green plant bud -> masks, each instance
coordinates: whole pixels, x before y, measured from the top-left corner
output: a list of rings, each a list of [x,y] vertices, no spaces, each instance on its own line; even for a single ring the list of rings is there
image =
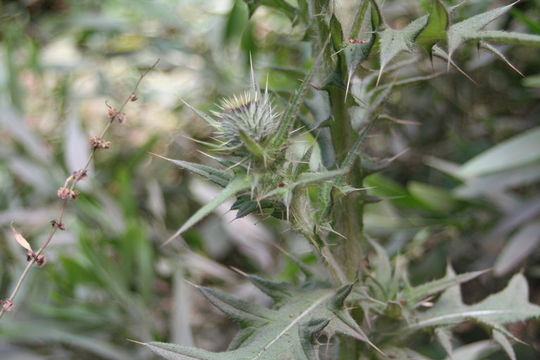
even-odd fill
[[[400,304],[396,302],[390,301],[389,303],[388,301],[385,311],[385,316],[392,319],[399,319],[402,315],[402,309]]]
[[[257,87],[253,86],[250,90],[239,96],[223,99],[220,105],[220,111],[213,113],[217,117],[216,128],[218,135],[223,142],[223,147],[241,151],[242,148],[258,158],[264,157],[263,143],[276,132],[279,122],[277,121],[278,115],[273,108],[268,92],[261,93]]]

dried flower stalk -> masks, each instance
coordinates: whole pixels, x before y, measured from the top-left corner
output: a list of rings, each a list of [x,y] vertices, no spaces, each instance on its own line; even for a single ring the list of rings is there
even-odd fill
[[[57,217],[51,221],[51,229],[46,239],[37,251],[28,251],[26,255],[28,263],[23,271],[10,295],[7,299],[0,300],[0,319],[5,312],[11,311],[14,307],[14,301],[23,283],[27,277],[33,265],[43,266],[46,260],[43,253],[52,241],[57,230],[65,230],[63,220],[66,210],[68,201],[76,199],[77,195],[75,189],[78,182],[87,176],[88,169],[98,149],[106,149],[110,146],[110,142],[103,139],[113,122],[118,119],[119,124],[125,122],[126,116],[123,111],[128,102],[134,102],[137,98],[136,92],[144,77],[158,65],[159,58],[151,67],[141,74],[131,92],[126,98],[118,110],[113,108],[107,104],[108,108],[108,116],[109,120],[99,136],[93,136],[90,138],[91,148],[91,152],[87,160],[82,169],[76,171],[66,179],[64,186],[60,187],[56,195],[63,200]]]

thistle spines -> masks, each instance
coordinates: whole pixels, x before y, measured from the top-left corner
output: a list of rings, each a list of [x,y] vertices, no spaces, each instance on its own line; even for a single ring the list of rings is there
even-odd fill
[[[255,80],[255,71],[251,70],[251,87],[242,94],[222,99],[217,110],[208,115],[203,113],[186,104],[199,116],[209,124],[215,131],[218,143],[216,150],[223,153],[228,153],[235,156],[246,158],[253,169],[261,166],[266,169],[278,156],[284,150],[282,146],[274,146],[272,141],[276,135],[280,126],[281,114],[275,111],[267,86],[263,92]]]

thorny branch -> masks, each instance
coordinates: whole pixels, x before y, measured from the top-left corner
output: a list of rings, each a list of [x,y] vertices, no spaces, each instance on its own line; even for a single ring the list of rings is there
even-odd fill
[[[137,100],[136,92],[141,82],[147,74],[155,68],[159,62],[159,58],[154,64],[141,74],[131,92],[122,103],[118,110],[107,104],[109,120],[99,136],[93,136],[90,138],[91,152],[84,166],[81,170],[76,171],[66,179],[64,186],[60,187],[57,193],[58,197],[62,199],[62,203],[57,217],[51,221],[51,229],[47,237],[38,250],[28,255],[28,263],[19,278],[8,299],[0,300],[0,318],[7,312],[12,310],[16,296],[34,264],[43,263],[43,254],[53,239],[57,231],[65,229],[63,221],[67,206],[69,200],[77,197],[75,190],[77,183],[86,176],[89,167],[98,149],[107,149],[111,143],[102,139],[116,119],[120,123],[125,122],[125,114],[123,111],[127,104]]]

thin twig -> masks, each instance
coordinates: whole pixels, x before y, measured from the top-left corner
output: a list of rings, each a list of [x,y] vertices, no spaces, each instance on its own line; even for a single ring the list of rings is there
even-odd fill
[[[4,303],[13,304],[14,301],[22,285],[39,256],[42,254],[52,241],[54,236],[61,225],[66,211],[69,197],[67,197],[62,200],[62,204],[57,217],[53,222],[53,225],[46,239],[32,257],[21,274],[17,282],[8,299],[4,300]],[[114,121],[119,119],[123,114],[123,110],[131,99],[133,99],[140,84],[144,77],[158,65],[159,58],[154,64],[141,74],[133,89],[124,101],[120,107],[110,119],[100,134],[99,139],[104,137]],[[89,156],[84,166],[80,171],[84,174],[86,173],[95,155],[97,148],[93,147]],[[69,188],[70,192],[74,191],[77,184],[82,178],[78,176],[72,176],[67,180],[71,179],[71,184]],[[0,309],[0,319],[6,311],[6,307],[3,305]]]

